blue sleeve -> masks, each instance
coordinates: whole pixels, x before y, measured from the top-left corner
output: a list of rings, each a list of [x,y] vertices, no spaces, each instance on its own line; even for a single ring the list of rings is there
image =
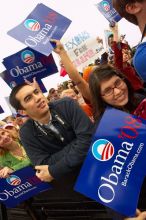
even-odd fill
[[[145,42],[141,44],[140,44],[137,49],[133,59],[133,62],[135,69],[140,77],[146,82],[146,42]]]

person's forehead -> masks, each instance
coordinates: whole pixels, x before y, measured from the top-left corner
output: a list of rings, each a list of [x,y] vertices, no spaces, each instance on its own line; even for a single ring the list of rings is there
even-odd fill
[[[105,88],[109,86],[113,86],[113,82],[114,83],[116,79],[119,79],[119,76],[115,75],[111,77],[111,78],[103,80],[101,83],[101,88]]]
[[[22,99],[33,92],[35,88],[33,86],[29,85],[27,85],[23,86],[18,92],[17,91],[16,98],[20,100],[20,97]]]

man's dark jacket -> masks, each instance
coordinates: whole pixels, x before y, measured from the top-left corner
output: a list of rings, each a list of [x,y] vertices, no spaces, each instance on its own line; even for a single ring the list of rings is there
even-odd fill
[[[52,116],[52,124],[59,130],[61,134],[64,138],[63,142],[55,137],[51,131],[48,131],[48,135],[45,135],[36,125],[34,121],[30,119],[21,127],[20,131],[20,135],[22,143],[25,149],[27,154],[34,165],[49,165],[49,171],[51,175],[55,178],[59,178],[70,172],[75,168],[81,165],[87,153],[90,146],[91,138],[93,132],[94,126],[90,120],[79,106],[75,101],[69,98],[64,98],[49,104],[49,108]],[[65,127],[58,119],[57,121],[55,116],[57,113],[60,117],[65,123]]]

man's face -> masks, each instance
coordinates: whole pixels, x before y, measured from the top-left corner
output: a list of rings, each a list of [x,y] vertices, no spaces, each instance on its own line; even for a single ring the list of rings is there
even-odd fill
[[[31,118],[36,120],[41,118],[42,117],[46,114],[47,114],[49,110],[48,107],[47,101],[42,92],[36,88],[32,87],[34,86],[27,85],[23,87],[22,87],[16,95],[16,99],[19,100],[21,105],[24,109],[26,114]]]

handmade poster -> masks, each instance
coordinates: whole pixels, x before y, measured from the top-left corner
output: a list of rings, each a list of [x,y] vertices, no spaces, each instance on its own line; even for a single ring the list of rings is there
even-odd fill
[[[63,43],[65,48],[70,58],[76,67],[77,67],[78,71],[82,72],[84,68],[90,64],[95,62],[96,59],[101,57],[101,56],[105,51],[103,45],[103,43],[98,41],[97,39],[92,37],[87,31],[83,31],[73,36],[72,38],[65,41],[64,39]]]

